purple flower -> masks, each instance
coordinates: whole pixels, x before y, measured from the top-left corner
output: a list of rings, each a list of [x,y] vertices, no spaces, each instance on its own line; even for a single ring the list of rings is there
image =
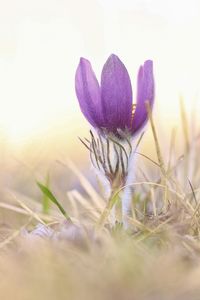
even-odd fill
[[[139,68],[137,83],[137,98],[136,105],[133,104],[132,90],[130,78],[126,68],[119,58],[116,55],[112,54],[108,59],[103,67],[101,78],[101,85],[99,85],[94,72],[89,61],[87,59],[81,58],[76,72],[75,83],[76,94],[78,99],[81,110],[84,115],[93,127],[103,131],[105,130],[109,133],[117,135],[119,130],[127,131],[133,136],[141,130],[148,120],[148,115],[146,107],[146,101],[149,101],[150,106],[153,107],[154,96],[153,62],[150,60],[145,61],[144,65]]]

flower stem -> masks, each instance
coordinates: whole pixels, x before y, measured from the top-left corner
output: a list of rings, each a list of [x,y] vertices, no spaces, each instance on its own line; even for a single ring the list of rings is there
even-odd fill
[[[100,217],[99,221],[97,225],[97,226],[99,229],[103,227],[114,205],[115,205],[119,198],[119,196],[117,192],[117,190],[112,190],[111,194],[109,198],[106,206]]]
[[[122,197],[121,202],[122,200],[122,220],[124,229],[128,229],[129,227],[128,220],[132,215],[132,204],[133,188],[131,185],[133,182],[135,178],[135,174],[136,162],[135,152],[132,152],[130,155],[128,163],[128,174],[125,182],[125,186]]]

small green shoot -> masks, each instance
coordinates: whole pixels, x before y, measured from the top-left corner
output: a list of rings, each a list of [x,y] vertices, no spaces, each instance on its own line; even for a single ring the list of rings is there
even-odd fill
[[[42,202],[43,212],[44,214],[48,214],[50,209],[50,200],[47,194],[45,193],[43,193]],[[49,172],[46,177],[45,185],[49,190],[50,184],[50,179]]]
[[[45,196],[55,204],[63,215],[67,220],[72,222],[71,219],[65,210],[62,206],[58,201],[56,198],[49,189],[49,188],[39,182],[37,182],[37,184],[40,189]]]

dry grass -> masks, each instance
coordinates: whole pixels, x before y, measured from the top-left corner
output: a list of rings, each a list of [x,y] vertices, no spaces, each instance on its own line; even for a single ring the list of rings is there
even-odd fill
[[[2,190],[0,206],[1,217],[0,238],[0,299],[32,300],[61,299],[92,299],[169,300],[190,300],[200,299],[200,185],[200,143],[198,132],[191,132],[183,104],[181,102],[181,111],[183,133],[179,130],[177,134],[173,130],[170,145],[160,137],[151,117],[151,126],[153,130],[153,139],[157,156],[157,161],[146,154],[138,155],[137,170],[137,179],[132,185],[134,190],[132,216],[130,220],[131,228],[127,231],[123,230],[119,220],[113,228],[110,224],[110,210],[103,226],[96,226],[103,215],[106,204],[101,192],[97,192],[90,183],[71,162],[59,162],[75,174],[82,187],[81,192],[76,189],[67,192],[62,198],[68,201],[61,201],[73,222],[66,221],[53,204],[47,215],[42,210],[43,204],[14,190]],[[176,151],[176,142],[180,150]]]

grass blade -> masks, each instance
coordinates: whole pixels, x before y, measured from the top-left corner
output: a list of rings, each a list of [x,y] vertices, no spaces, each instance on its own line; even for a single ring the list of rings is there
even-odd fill
[[[49,213],[50,205],[49,197],[44,193],[43,192],[42,202],[43,212],[44,214],[48,214]],[[49,172],[46,177],[45,187],[46,186],[49,190],[50,183],[50,179]]]
[[[71,221],[71,219],[65,210],[61,205],[56,198],[48,188],[49,187],[47,187],[39,182],[37,182],[37,184],[40,189],[44,195],[56,205],[65,218],[69,221]]]

